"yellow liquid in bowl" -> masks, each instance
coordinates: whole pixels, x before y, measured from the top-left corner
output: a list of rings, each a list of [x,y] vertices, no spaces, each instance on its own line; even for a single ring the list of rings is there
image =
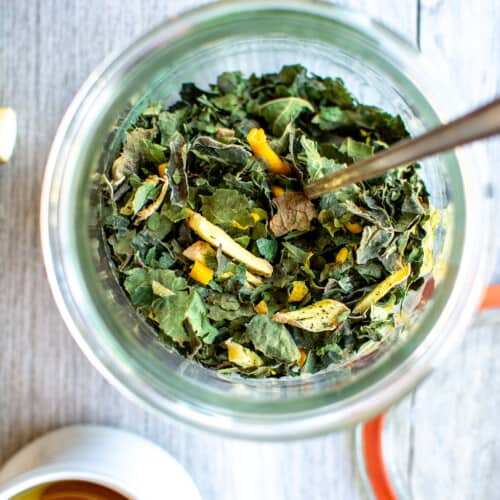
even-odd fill
[[[44,485],[33,488],[16,496],[11,500],[130,500],[130,499],[104,486],[89,482],[83,481],[61,481]]]

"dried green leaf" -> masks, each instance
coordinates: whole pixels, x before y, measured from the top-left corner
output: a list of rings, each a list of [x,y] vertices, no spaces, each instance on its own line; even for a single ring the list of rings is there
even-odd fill
[[[187,168],[186,164],[187,160],[187,145],[183,136],[178,132],[174,132],[170,139],[169,143],[170,155],[166,172],[171,190],[171,201],[173,205],[185,206],[187,201],[189,188],[188,189]]]
[[[440,221],[434,215],[416,164],[401,168],[365,182],[343,188],[310,203],[302,194],[304,183],[349,167],[408,135],[400,118],[355,101],[340,80],[311,74],[301,65],[290,65],[277,72],[246,77],[241,72],[225,72],[206,90],[188,82],[181,87],[181,99],[166,109],[161,102],[146,107],[129,130],[109,175],[101,175],[102,226],[117,276],[135,308],[156,328],[160,339],[177,348],[181,354],[228,377],[235,373],[248,377],[273,377],[306,375],[327,368],[339,382],[354,368],[373,362],[380,344],[400,331],[399,310],[411,315],[408,290],[417,290],[432,270],[440,238],[434,239]],[[252,128],[265,128],[271,148],[292,168],[292,176],[275,175],[253,156],[246,137]],[[198,235],[212,251],[198,259],[216,273],[206,286],[188,279],[194,261],[183,252],[195,243]],[[307,294],[297,303],[298,295],[291,293],[299,282]],[[299,367],[300,347],[306,354],[306,362]],[[168,164],[165,180],[160,163]],[[281,187],[285,197],[273,196]],[[346,304],[357,308],[352,316]],[[393,281],[405,269],[404,278]],[[260,277],[250,274],[259,269]]]
[[[248,198],[244,195],[233,189],[216,189],[212,195],[208,196],[200,196],[202,204],[201,210],[203,214],[208,220],[231,234],[240,231],[245,231],[251,228],[255,225],[255,221],[251,214],[250,204]]]
[[[252,307],[246,304],[241,304],[241,303],[236,295],[225,293],[211,293],[207,296],[206,300],[208,311],[208,317],[212,320],[218,322],[226,320],[228,321],[232,321],[238,318],[248,317],[254,314]]]
[[[394,232],[375,226],[365,226],[363,230],[362,237],[356,252],[356,262],[359,264],[365,264],[371,260],[381,257],[386,252],[387,248],[393,241]]]
[[[292,337],[287,328],[280,324],[273,322],[267,315],[258,315],[253,317],[247,326],[246,333],[257,351],[261,352],[267,357],[284,362],[291,363],[297,362],[300,357],[300,353]]]
[[[244,147],[236,144],[226,144],[215,140],[210,137],[200,136],[192,143],[190,151],[199,158],[207,162],[214,161],[230,167],[240,167],[245,166],[251,155]]]
[[[278,248],[278,244],[276,240],[273,240],[264,238],[260,238],[256,240],[256,244],[260,254],[263,257],[271,262],[273,261],[276,255]]]
[[[185,117],[186,113],[184,109],[179,109],[172,112],[167,111],[163,111],[159,113],[158,122],[158,128],[160,132],[161,136],[161,146],[168,146],[171,139],[175,132],[181,132],[181,125]]]
[[[154,134],[154,130],[152,129],[135,128],[127,132],[121,154],[116,159],[112,166],[112,178],[115,184],[118,184],[122,182],[129,176],[137,171],[144,156],[144,140],[151,140]]]
[[[154,195],[155,189],[161,180],[155,175],[151,175],[135,189],[130,196],[126,204],[121,208],[120,213],[123,215],[136,215],[150,198],[150,197]]]
[[[213,326],[207,316],[207,309],[201,297],[196,291],[192,291],[190,297],[190,301],[184,314],[185,324],[190,334],[197,337],[207,344],[212,344],[217,337],[219,333],[218,329]]]
[[[166,148],[158,144],[154,143],[147,139],[143,139],[143,146],[144,156],[145,160],[156,165],[166,162],[165,153]]]
[[[304,99],[296,97],[281,97],[283,98],[274,99],[263,104],[259,108],[259,114],[265,119],[269,126],[273,135],[278,137],[282,135],[286,127],[291,123],[304,111],[314,112],[314,107],[310,102]]]
[[[357,141],[350,137],[344,140],[339,150],[340,152],[345,154],[351,158],[353,162],[359,162],[368,158],[373,155],[373,147],[365,143]]]

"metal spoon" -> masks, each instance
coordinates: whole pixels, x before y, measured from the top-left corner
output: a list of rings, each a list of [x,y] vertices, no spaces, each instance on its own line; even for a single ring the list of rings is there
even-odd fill
[[[500,133],[500,97],[495,100],[447,124],[435,128],[415,138],[402,140],[385,150],[376,154],[369,158],[351,165],[349,167],[306,184],[304,190],[308,198],[312,199],[336,190],[345,186],[378,176],[390,170],[413,163],[413,162],[438,153],[449,150],[457,146],[495,135]]]

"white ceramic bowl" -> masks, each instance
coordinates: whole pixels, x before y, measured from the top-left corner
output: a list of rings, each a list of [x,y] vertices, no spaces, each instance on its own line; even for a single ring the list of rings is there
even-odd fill
[[[115,428],[92,426],[69,426],[46,434],[32,442],[15,454],[0,470],[0,500],[10,500],[17,495],[43,484],[66,480],[81,480],[96,483],[117,491],[132,500],[158,500],[169,498],[177,500],[202,500],[193,481],[183,468],[163,449],[142,437]]]

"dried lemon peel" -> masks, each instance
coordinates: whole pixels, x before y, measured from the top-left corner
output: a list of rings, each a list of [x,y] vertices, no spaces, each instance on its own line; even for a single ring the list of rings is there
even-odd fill
[[[238,221],[233,220],[231,223],[231,224],[233,227],[242,231],[247,231],[250,227],[250,225],[246,225],[244,226],[237,222]]]
[[[262,300],[254,306],[254,308],[257,314],[265,315],[266,314],[269,312],[267,303],[263,300]]]
[[[305,363],[307,359],[307,355],[306,351],[302,348],[299,348],[300,356],[300,357],[297,363],[298,367],[301,368]]]
[[[270,171],[275,174],[288,175],[292,173],[291,169],[276,153],[270,146],[267,141],[266,134],[262,128],[252,128],[247,135],[247,140],[253,152],[256,157],[265,161]]]
[[[346,247],[342,247],[337,253],[335,259],[335,263],[338,264],[343,264],[348,258],[350,253],[348,248]]]
[[[400,269],[394,272],[377,285],[356,304],[353,310],[353,314],[362,314],[368,310],[374,304],[380,300],[394,287],[401,283],[408,278],[411,272],[411,267],[409,263]]]
[[[189,259],[193,261],[197,260],[201,262],[206,265],[207,264],[206,259],[208,254],[215,257],[216,251],[208,243],[202,240],[198,240],[183,251],[182,255]]]
[[[294,281],[293,286],[288,298],[288,302],[299,302],[309,293],[309,289],[304,281]]]
[[[263,284],[264,283],[262,279],[257,276],[256,276],[248,271],[246,271],[246,279],[248,283],[249,284],[255,286],[259,286]]]
[[[158,210],[162,204],[165,198],[166,194],[168,190],[168,180],[165,178],[160,178],[163,183],[159,194],[156,200],[155,200],[149,205],[138,212],[137,217],[134,222],[134,225],[137,225],[142,222],[146,220]]]
[[[363,231],[363,227],[359,223],[355,222],[354,223],[348,222],[344,224],[345,228],[350,232],[354,234],[358,234],[362,232]]]
[[[216,256],[216,251],[210,244],[202,240],[198,240],[187,248],[182,252],[183,256],[193,261],[197,260],[206,265],[207,265],[207,255]],[[263,280],[246,270],[246,277],[247,281],[250,285],[257,286],[263,284]],[[226,279],[234,275],[232,271],[224,274],[221,278]]]
[[[339,324],[339,317],[349,312],[349,308],[343,303],[330,299],[324,299],[303,308],[294,311],[280,312],[275,313],[271,318],[275,321],[281,323],[289,324],[298,328],[312,332],[319,332],[335,330]]]
[[[175,295],[175,292],[174,292],[160,283],[160,282],[153,280],[151,283],[153,294],[156,296],[162,297],[171,296]]]
[[[160,177],[165,178],[167,177],[166,171],[167,173],[168,163],[166,162],[159,165],[158,164],[157,170]]]
[[[248,284],[254,286],[258,286],[263,284],[264,283],[262,279],[248,271],[247,270],[245,276]],[[222,279],[228,279],[232,277],[235,273],[231,271],[229,271],[224,273],[219,277]]]
[[[15,110],[9,107],[0,107],[0,164],[8,163],[13,153],[15,147],[17,132],[17,120]]]
[[[224,341],[228,351],[228,359],[230,362],[239,366],[242,368],[256,368],[263,365],[263,361],[258,354],[236,342],[231,339]]]
[[[226,139],[230,139],[234,137],[235,135],[235,130],[222,127],[216,130],[215,139],[219,141],[223,141]]]
[[[274,197],[277,198],[285,194],[286,190],[282,187],[277,185],[273,185],[272,187],[271,185],[271,191]]]
[[[213,224],[200,214],[188,208],[189,217],[186,221],[187,225],[201,238],[214,247],[220,247],[223,252],[246,266],[248,270],[255,273],[269,278],[273,272],[273,267],[267,260],[257,257],[233,240],[227,233],[217,226]]]
[[[423,257],[422,265],[420,269],[420,276],[422,277],[432,272],[435,266],[434,257],[433,253],[434,249],[435,231],[440,226],[441,218],[439,211],[434,207],[429,207],[430,215],[428,220],[422,225],[425,231],[425,235],[422,241]]]
[[[254,221],[254,222],[258,222],[263,219],[262,218],[262,217],[258,212],[254,211],[252,211],[251,210],[250,215]]]
[[[199,260],[195,260],[190,272],[189,275],[192,279],[206,286],[213,279],[214,275],[214,271],[206,265]]]

